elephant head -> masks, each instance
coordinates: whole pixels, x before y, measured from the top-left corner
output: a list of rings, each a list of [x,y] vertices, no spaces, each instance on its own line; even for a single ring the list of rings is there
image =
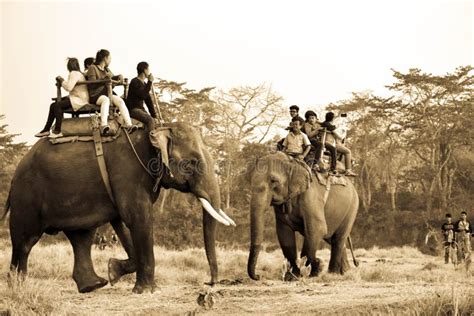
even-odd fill
[[[307,170],[301,165],[295,163],[291,163],[288,157],[282,153],[276,153],[265,156],[257,161],[251,173],[251,195],[250,210],[251,236],[250,253],[248,263],[248,274],[253,280],[258,280],[259,276],[255,274],[255,268],[263,239],[264,229],[264,212],[269,206],[276,205],[281,205],[287,202],[292,198],[304,192],[308,189],[311,177]]]
[[[204,238],[206,253],[211,269],[211,283],[217,281],[217,263],[215,251],[215,223],[214,219],[227,226],[231,225],[235,226],[235,222],[220,209],[220,192],[216,175],[214,162],[198,130],[188,124],[180,123],[173,123],[156,130],[150,134],[150,139],[155,148],[160,148],[162,164],[158,164],[164,167],[161,185],[165,188],[173,188],[183,192],[191,193],[197,197],[203,207],[203,220]]]

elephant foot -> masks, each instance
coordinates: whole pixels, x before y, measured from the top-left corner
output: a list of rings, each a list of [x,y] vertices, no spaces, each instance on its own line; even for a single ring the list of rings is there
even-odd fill
[[[320,259],[318,258],[317,258],[312,262],[311,263],[311,268],[310,277],[315,277],[319,276],[320,273],[322,269],[322,264]]]
[[[346,270],[340,265],[335,265],[334,267],[330,267],[328,270],[329,273],[331,273],[343,275]]]
[[[88,284],[76,284],[78,285],[78,289],[80,293],[86,293],[91,292],[95,290],[103,287],[108,284],[108,281],[106,279],[98,277],[95,281],[87,283]]]
[[[120,278],[124,275],[124,272],[122,268],[121,261],[117,259],[111,258],[108,263],[108,276],[111,286],[112,286],[118,282]]]
[[[122,276],[123,276],[127,274],[136,272],[136,266],[134,262],[130,259],[124,260],[114,259],[116,258],[110,258],[108,264],[108,276],[110,283],[112,286],[118,282]]]
[[[346,261],[338,264],[334,264],[334,265],[329,267],[328,271],[329,273],[333,273],[343,275],[348,271],[350,270],[350,267],[348,262]]]
[[[150,292],[148,293],[153,293],[155,292],[157,287],[154,281],[152,284],[136,284],[133,289],[132,292],[136,294],[140,294]]]

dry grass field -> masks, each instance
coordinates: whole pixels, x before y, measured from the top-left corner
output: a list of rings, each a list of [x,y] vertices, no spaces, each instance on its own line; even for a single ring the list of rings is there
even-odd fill
[[[126,277],[113,287],[109,285],[92,293],[79,294],[71,277],[73,260],[70,244],[43,245],[39,244],[33,249],[29,263],[29,276],[25,281],[8,284],[6,276],[10,259],[10,244],[4,240],[0,243],[0,311],[10,310],[12,315],[44,314],[63,315],[148,314],[259,314],[362,314],[465,315],[474,314],[474,277],[472,272],[467,272],[462,268],[455,270],[452,265],[444,265],[442,257],[427,256],[412,248],[373,249],[369,250],[359,249],[355,252],[362,264],[343,276],[329,274],[325,271],[319,278],[305,279],[295,282],[282,282],[283,257],[280,250],[262,252],[257,269],[263,279],[257,283],[246,276],[247,251],[219,249],[220,278],[229,281],[211,288],[202,285],[208,278],[208,268],[203,249],[190,249],[179,252],[156,247],[156,279],[159,289],[153,294],[136,295],[131,293],[134,277]],[[125,257],[121,248],[108,249],[103,251],[93,250],[96,272],[106,278],[108,257]],[[321,250],[318,255],[327,266],[329,250]],[[200,293],[206,294],[206,308],[197,303]]]

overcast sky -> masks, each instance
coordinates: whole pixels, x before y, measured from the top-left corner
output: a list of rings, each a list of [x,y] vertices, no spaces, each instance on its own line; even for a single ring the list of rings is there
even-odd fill
[[[255,1],[232,0],[220,1],[189,1],[118,2],[1,2],[1,94],[0,112],[6,115],[9,131],[23,134],[16,139],[32,144],[35,140],[33,135],[44,126],[51,97],[55,95],[54,78],[58,75],[67,76],[65,57],[77,57],[81,61],[103,47],[112,52],[111,71],[133,78],[137,62],[144,60],[149,62],[155,77],[178,81],[186,81],[191,88],[199,89],[206,86],[216,86],[223,89],[241,85],[252,85],[267,81],[285,100],[285,104],[299,104],[304,110],[318,107],[349,97],[351,92],[370,90],[383,94],[385,85],[392,82],[391,68],[402,71],[415,67],[437,74],[453,71],[457,66],[473,64],[473,6],[471,1]]]

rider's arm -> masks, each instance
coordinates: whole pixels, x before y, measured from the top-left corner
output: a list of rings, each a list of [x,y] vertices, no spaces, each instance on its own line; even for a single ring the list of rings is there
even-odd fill
[[[302,134],[303,136],[303,142],[304,150],[303,155],[302,153],[303,159],[308,154],[311,148],[311,144],[307,135],[306,134]]]
[[[288,141],[286,136],[282,144],[283,148],[283,151],[286,151],[288,145]]]
[[[81,73],[77,71],[73,71],[69,73],[68,80],[61,83],[61,85],[66,91],[70,92],[74,88],[76,84],[79,80],[81,76]]]
[[[309,123],[305,123],[303,127],[304,134],[305,132],[309,138],[313,138],[314,137],[319,133],[318,129],[316,129],[312,130],[311,125]]]
[[[311,148],[311,146],[305,146],[305,149],[302,155],[304,159],[305,156],[306,157],[309,152]]]

